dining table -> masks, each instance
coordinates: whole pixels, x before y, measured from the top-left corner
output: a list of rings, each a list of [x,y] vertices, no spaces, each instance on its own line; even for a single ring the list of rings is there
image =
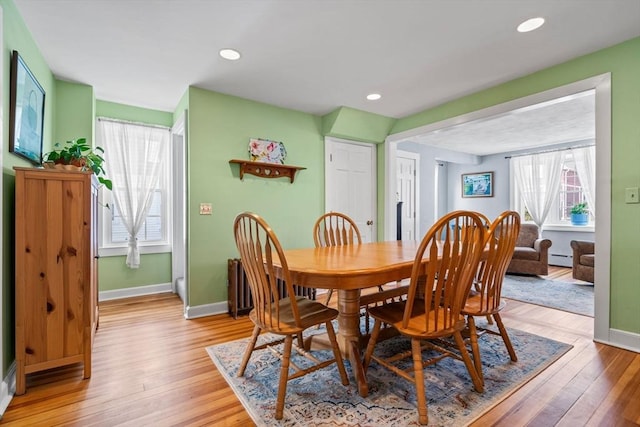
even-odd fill
[[[389,283],[393,286],[399,281],[410,277],[419,242],[411,241],[383,241],[350,245],[285,250],[284,253],[291,279],[294,284],[306,287],[338,290],[338,325],[337,336],[340,349],[350,362],[360,395],[364,397],[368,396],[368,387],[363,366],[361,348],[366,341],[362,339],[360,323],[361,294],[363,289]],[[277,266],[275,274],[279,274]]]

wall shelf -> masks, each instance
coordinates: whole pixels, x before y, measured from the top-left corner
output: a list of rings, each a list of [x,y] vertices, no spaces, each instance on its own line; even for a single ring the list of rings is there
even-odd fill
[[[231,159],[229,164],[239,164],[239,176],[242,180],[245,173],[246,173],[265,178],[273,178],[288,177],[293,184],[295,176],[297,171],[307,169],[304,167],[294,166],[261,162],[256,162],[245,160]]]

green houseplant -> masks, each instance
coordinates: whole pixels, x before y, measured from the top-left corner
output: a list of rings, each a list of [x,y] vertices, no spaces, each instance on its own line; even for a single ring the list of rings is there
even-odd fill
[[[589,214],[588,207],[586,202],[581,202],[583,203],[578,203],[572,206],[571,211],[571,221],[572,225],[587,225],[589,220]]]
[[[112,190],[112,181],[106,178],[106,173],[104,169],[104,159],[101,154],[105,153],[102,147],[96,146],[94,151],[88,143],[85,138],[79,138],[74,140],[70,140],[63,144],[59,143],[54,143],[54,149],[43,156],[43,161],[44,165],[51,164],[56,165],[56,164],[76,166],[82,170],[91,170],[96,176],[101,184],[102,184],[110,190]]]

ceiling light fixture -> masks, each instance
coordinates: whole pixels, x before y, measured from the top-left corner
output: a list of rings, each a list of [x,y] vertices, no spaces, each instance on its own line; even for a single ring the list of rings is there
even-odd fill
[[[222,49],[219,51],[219,55],[223,58],[229,60],[234,61],[239,59],[241,55],[238,51],[233,49],[225,48],[226,49]]]
[[[369,100],[373,101],[381,99],[382,96],[380,94],[376,93],[372,93],[366,96],[367,100]]]
[[[523,22],[517,27],[517,31],[522,33],[527,32],[529,32],[535,30],[539,28],[543,25],[545,21],[544,18],[540,17],[535,17],[537,18],[532,18],[527,20]]]

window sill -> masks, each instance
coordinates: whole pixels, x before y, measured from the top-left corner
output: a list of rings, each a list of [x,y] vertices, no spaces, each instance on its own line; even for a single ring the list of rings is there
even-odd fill
[[[595,226],[591,225],[583,226],[575,226],[568,224],[545,224],[543,228],[543,232],[546,231],[552,231],[575,232],[595,232]]]
[[[149,254],[168,253],[172,252],[171,245],[166,244],[164,245],[140,246],[139,245],[138,250],[141,255]],[[99,248],[98,252],[100,257],[125,256],[127,255],[127,247],[126,246],[122,247],[103,247]]]

